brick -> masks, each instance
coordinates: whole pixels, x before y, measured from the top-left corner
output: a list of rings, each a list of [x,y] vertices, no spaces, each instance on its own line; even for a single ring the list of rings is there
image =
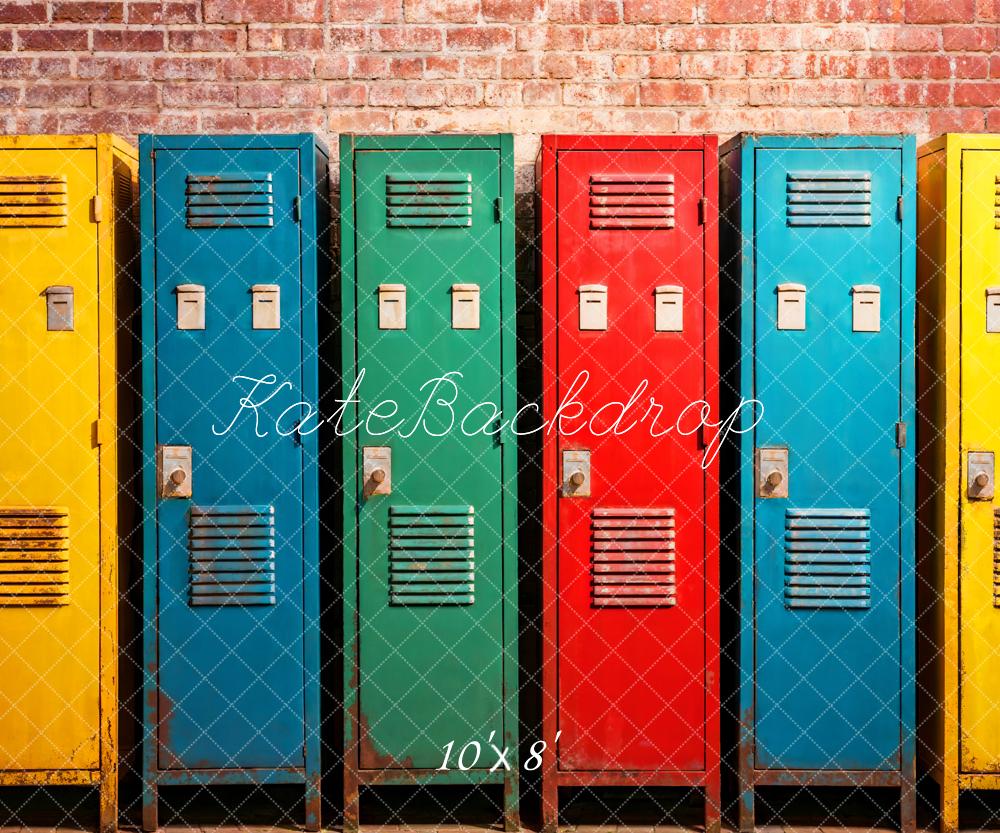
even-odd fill
[[[982,110],[964,108],[960,109],[935,109],[930,111],[928,115],[929,120],[928,128],[931,135],[947,132],[977,132],[985,129],[994,130],[986,122],[986,116]]]
[[[942,79],[950,77],[952,72],[952,65],[950,60],[947,56],[935,55],[905,55],[894,58],[892,65],[893,74],[901,78],[927,78]]]
[[[84,51],[88,49],[88,30],[82,29],[60,29],[41,28],[30,30],[18,30],[17,34],[19,47],[23,51]]]
[[[294,83],[286,83],[280,85],[284,96],[283,105],[290,107],[320,107],[326,105],[326,85],[306,82]]]
[[[800,49],[806,31],[803,27],[775,24],[765,27],[737,27],[733,33],[735,49],[741,51],[792,51]]]
[[[264,57],[249,57],[219,59],[225,77],[234,80],[261,80],[278,79],[299,80],[313,77],[311,58],[299,56],[268,56]]]
[[[437,83],[420,83],[405,85],[405,102],[408,106],[421,107],[442,107],[446,101],[445,85]]]
[[[500,56],[500,77],[506,79],[523,79],[537,77],[536,59],[534,55],[526,54],[515,54],[507,56]]]
[[[482,104],[483,100],[483,90],[482,85],[474,83],[459,83],[457,84],[448,84],[445,89],[447,107],[461,106],[477,106]]]
[[[981,21],[1000,22],[1000,0],[976,0],[976,18]],[[987,116],[988,121],[993,118],[993,110]]]
[[[681,56],[680,65],[681,76],[687,78],[728,78],[743,77],[746,73],[746,61],[742,56],[725,54],[690,54]]]
[[[359,26],[340,26],[327,28],[327,48],[333,50],[360,51],[368,48],[369,42],[367,28]]]
[[[543,13],[543,0],[481,0],[482,17],[489,22],[528,22],[542,19]]]
[[[389,59],[388,64],[388,77],[403,80],[416,80],[423,78],[423,69],[424,63],[423,58],[402,58],[394,57]]]
[[[902,23],[904,19],[904,4],[908,0],[846,0],[844,7],[844,20],[849,21],[864,21],[880,23]]]
[[[577,79],[596,80],[614,80],[613,64],[609,56],[605,55],[585,54],[577,57],[576,61],[577,73]]]
[[[168,39],[169,49],[173,51],[190,52],[218,52],[235,51],[244,47],[244,33],[242,29],[232,28],[204,27],[199,29],[179,30],[173,30],[168,33]]]
[[[266,83],[255,83],[238,85],[237,92],[237,105],[242,108],[268,108],[279,107],[284,104],[284,85],[279,82],[268,82]]]
[[[865,101],[870,105],[878,107],[943,107],[951,103],[951,83],[940,83],[885,81],[868,83],[865,89]]]
[[[990,74],[990,61],[985,55],[958,55],[953,58],[953,66],[952,77],[960,79],[988,78]]]
[[[868,26],[869,47],[874,50],[915,52],[913,51],[934,51],[940,48],[940,31],[937,27],[893,26]]]
[[[803,27],[801,34],[801,45],[803,49],[811,51],[822,50],[855,51],[868,49],[866,29],[859,28]]]
[[[153,79],[165,81],[181,80],[210,81],[218,80],[222,75],[224,68],[221,62],[216,59],[208,58],[178,57],[174,58],[160,58],[154,59],[151,71]]]
[[[11,31],[0,31],[0,52],[13,52],[14,37],[14,33]]]
[[[351,77],[351,66],[349,58],[345,55],[327,55],[317,59],[315,67],[315,74],[317,78],[324,79],[334,79]]]
[[[541,72],[544,77],[551,78],[572,78],[576,76],[576,59],[574,55],[548,54],[542,57],[541,62]]]
[[[369,96],[368,103],[373,106],[388,107],[400,107],[406,104],[406,85],[401,83],[374,83],[369,85],[368,92]]]
[[[592,27],[587,30],[586,46],[589,51],[623,50],[632,51],[654,51],[658,49],[658,35],[657,28],[650,26],[632,25],[630,26],[605,26]]]
[[[907,23],[919,23],[924,24],[954,22],[972,22],[975,17],[975,0],[906,0],[905,9],[905,19]]]
[[[200,4],[199,0],[182,0],[178,2],[130,2],[127,7],[127,19],[130,24],[137,25],[157,25],[194,23],[199,21]]]
[[[625,23],[650,23],[654,24],[671,23],[692,23],[696,18],[696,4],[688,0],[623,0],[623,18]]]
[[[840,109],[829,109],[811,108],[809,112],[809,132],[832,134],[850,132],[850,113]],[[802,111],[799,107],[790,109],[770,109],[771,130],[778,132],[789,132],[801,130]],[[884,132],[880,128],[869,128],[863,132]]]
[[[549,21],[555,23],[574,23],[609,24],[621,22],[621,18],[616,0],[549,0]]]
[[[958,106],[977,106],[996,107],[1000,106],[1000,85],[994,82],[988,83],[956,83],[954,89],[954,103]]]
[[[343,113],[335,111],[330,112],[326,127],[332,133],[336,134],[350,131],[366,133],[382,133],[389,132],[392,128],[392,118],[390,112],[367,109],[366,110]]]
[[[1000,132],[1000,110],[989,110],[986,115],[986,130],[993,132]]]
[[[93,51],[123,52],[162,51],[164,47],[164,32],[156,30],[130,30],[126,29],[108,30],[99,29],[93,31]]]
[[[403,0],[403,17],[408,22],[433,22],[456,23],[475,22],[478,18],[480,5],[478,0]]]
[[[959,27],[942,27],[942,34],[943,48],[948,51],[993,51],[997,48],[998,38],[998,31],[996,27],[973,26],[961,26]]]
[[[423,26],[390,26],[386,27],[374,27],[371,32],[371,44],[373,50],[390,52],[401,51],[409,52],[418,51],[427,51],[436,52],[442,49],[444,40],[442,32],[439,28]]]
[[[613,71],[616,78],[645,78],[649,76],[650,70],[649,57],[640,55],[630,55],[615,56],[613,63]]]
[[[596,132],[663,133],[668,134],[675,133],[681,130],[677,114],[671,111],[615,110],[587,110],[575,115],[573,119],[574,129],[586,132]]]
[[[91,2],[91,0],[71,0],[67,2],[57,2],[53,4],[52,15],[53,22],[90,22],[121,23],[124,19],[124,2]]]
[[[198,107],[235,106],[237,102],[237,87],[233,84],[179,84],[175,85],[164,85],[161,91],[162,100],[165,107]]]
[[[486,51],[507,50],[514,49],[515,39],[513,30],[508,27],[495,27],[477,26],[475,27],[455,27],[447,30],[446,39],[447,48],[462,51]]]
[[[54,108],[59,107],[86,107],[89,102],[89,94],[86,84],[37,83],[27,85],[24,91],[24,105],[30,107]]]
[[[254,115],[254,132],[321,132],[325,125],[325,115],[322,111],[310,110],[301,110],[282,109],[260,111]]]
[[[515,82],[489,82],[484,85],[484,104],[491,107],[516,107],[522,103],[522,84]]]
[[[0,24],[20,24],[41,23],[47,21],[48,17],[46,2],[0,2]]]
[[[641,84],[639,89],[641,106],[667,106],[704,104],[707,98],[706,86],[701,83],[688,83],[681,81],[652,81]]]
[[[685,26],[665,29],[661,38],[663,48],[686,52],[691,51],[727,51],[733,49],[735,28],[731,27],[707,26]],[[745,29],[746,33],[761,31],[754,29]]]
[[[859,133],[907,133],[928,134],[926,111],[918,109],[881,110],[868,108],[863,108],[847,112],[847,130]]]
[[[678,55],[662,54],[649,56],[649,78],[677,78],[680,74],[680,59]]]
[[[705,0],[705,20],[710,23],[760,23],[769,21],[767,0],[740,0],[736,3],[731,0]]]
[[[90,85],[90,104],[94,107],[104,107],[135,108],[156,107],[160,104],[159,85],[147,82],[138,83],[99,83]]]
[[[775,22],[813,23],[828,23],[841,21],[844,17],[841,3],[836,0],[774,0],[772,14]]]
[[[204,22],[214,23],[251,23],[274,22],[286,23],[303,22],[323,22],[323,0],[204,0]]]
[[[561,85],[555,82],[539,81],[525,82],[522,91],[522,100],[524,105],[531,106],[558,106],[561,102]]]
[[[154,76],[154,59],[150,57],[131,56],[127,57],[111,56],[100,56],[96,57],[84,56],[77,59],[76,71],[79,78],[88,80],[111,81],[146,80]]]
[[[749,100],[749,92],[752,82],[742,80],[738,81],[715,81],[707,85],[707,104],[715,106],[730,107],[747,105]]]
[[[362,107],[366,105],[368,92],[367,87],[364,83],[339,83],[326,85],[326,101],[333,106]]]
[[[207,112],[201,116],[201,129],[207,132],[232,133],[248,133],[253,132],[256,126],[253,112],[245,110],[243,111],[233,111]]]
[[[583,26],[560,25],[547,25],[543,26],[519,26],[516,31],[516,45],[518,50],[552,51],[566,51],[582,49],[587,39],[587,31]],[[590,31],[591,35],[604,30],[595,29]]]
[[[19,86],[13,85],[0,85],[0,106],[7,107],[13,107],[18,105],[21,100],[21,90]]]
[[[563,103],[569,106],[634,106],[639,102],[638,85],[628,82],[613,82],[598,84],[593,83],[581,84],[565,84],[563,88]]]
[[[454,57],[444,57],[436,55],[434,56],[427,56],[424,60],[424,77],[429,80],[438,80],[459,77],[461,69],[461,59]]]

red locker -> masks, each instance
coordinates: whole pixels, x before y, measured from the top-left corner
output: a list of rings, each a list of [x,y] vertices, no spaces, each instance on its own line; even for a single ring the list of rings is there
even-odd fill
[[[556,830],[559,786],[703,786],[707,831],[719,830],[719,538],[717,461],[705,462],[706,431],[696,430],[704,401],[718,421],[717,142],[714,137],[544,136],[537,164],[542,301],[543,411],[549,423],[544,434],[543,535],[543,811],[546,830]]]

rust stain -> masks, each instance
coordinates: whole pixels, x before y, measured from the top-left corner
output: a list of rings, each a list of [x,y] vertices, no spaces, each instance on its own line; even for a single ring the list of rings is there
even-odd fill
[[[305,829],[313,833],[320,830],[321,826],[321,804],[320,781],[318,774],[310,776],[308,780],[305,799]]]
[[[185,764],[178,759],[171,749],[171,727],[173,715],[173,703],[165,693],[161,691],[151,692],[151,697],[156,699],[157,717],[157,745],[159,752],[167,756],[169,762],[167,766],[173,768],[186,768]]]
[[[358,718],[359,731],[360,761],[362,766],[367,769],[393,769],[397,768],[412,769],[416,767],[410,755],[401,761],[389,754],[379,752],[370,740],[370,731],[367,718],[363,713],[359,713]]]

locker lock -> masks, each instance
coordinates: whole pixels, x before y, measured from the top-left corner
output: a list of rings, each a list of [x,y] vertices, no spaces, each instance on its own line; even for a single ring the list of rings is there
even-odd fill
[[[762,447],[755,450],[755,478],[757,485],[757,496],[761,498],[788,498],[788,464],[789,456],[787,447]]]
[[[562,461],[563,477],[562,494],[566,497],[589,497],[591,493],[591,475],[590,450],[564,450],[562,454]]]
[[[46,288],[44,294],[46,298],[47,318],[47,331],[74,331],[74,292],[73,287],[64,285],[54,285]]]
[[[994,496],[994,453],[969,451],[967,457],[967,474],[968,480],[967,493],[969,500],[992,500]]]
[[[363,450],[362,469],[363,481],[363,491],[366,498],[378,495],[390,495],[392,490],[391,473],[391,447],[375,447],[365,446]]]
[[[159,485],[159,497],[164,498],[192,498],[192,446],[181,446],[159,445],[157,449],[157,481]]]

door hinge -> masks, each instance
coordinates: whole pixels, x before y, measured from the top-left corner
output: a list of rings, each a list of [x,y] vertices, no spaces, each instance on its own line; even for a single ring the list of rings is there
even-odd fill
[[[304,761],[308,759],[307,743],[303,743],[302,750],[303,759]]]
[[[897,197],[897,220],[901,222],[904,217],[904,199],[901,195]]]
[[[896,448],[905,448],[907,437],[906,422],[897,422],[895,426],[896,438]]]
[[[495,214],[495,222],[498,223],[502,222],[503,205],[502,197],[497,197],[494,202]]]
[[[98,447],[107,444],[111,438],[107,436],[107,420],[99,418],[92,423],[92,443],[93,447]]]
[[[92,222],[99,223],[102,221],[103,211],[103,202],[101,196],[97,195],[92,197],[91,204]]]
[[[293,212],[293,219],[296,223],[301,221],[301,197],[296,195],[293,199],[292,214]]]
[[[698,223],[701,225],[705,225],[707,221],[708,203],[707,197],[703,197],[699,200],[698,207]]]

